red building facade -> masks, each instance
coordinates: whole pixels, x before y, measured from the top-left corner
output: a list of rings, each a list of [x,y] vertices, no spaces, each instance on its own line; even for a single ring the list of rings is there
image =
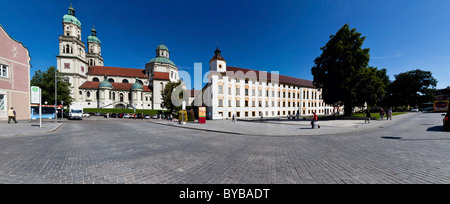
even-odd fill
[[[16,111],[18,120],[24,120],[30,118],[30,63],[31,58],[28,50],[21,42],[14,40],[0,24],[0,120],[7,120],[7,112],[12,106]]]

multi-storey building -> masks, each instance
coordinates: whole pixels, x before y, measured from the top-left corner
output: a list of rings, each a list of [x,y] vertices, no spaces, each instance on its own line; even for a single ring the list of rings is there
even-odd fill
[[[282,117],[293,116],[310,116],[315,112],[319,115],[333,114],[335,112],[342,112],[342,108],[338,109],[329,104],[325,104],[321,96],[321,91],[313,86],[312,81],[281,75],[272,72],[270,73],[254,70],[228,66],[219,49],[217,48],[214,56],[210,61],[210,72],[208,76],[209,82],[203,89],[202,94],[198,94],[194,103],[197,107],[202,104],[207,106],[207,119],[213,119],[232,118],[234,116],[238,118]]]
[[[63,34],[59,36],[59,55],[57,55],[57,70],[64,75],[64,79],[71,83],[71,95],[74,102],[70,105],[80,106],[86,108],[126,108],[149,109],[164,109],[161,92],[169,81],[175,82],[179,80],[178,72],[178,68],[175,64],[169,57],[169,50],[163,43],[156,48],[156,57],[145,64],[145,69],[125,68],[104,66],[104,60],[101,54],[101,42],[97,35],[97,29],[91,28],[91,35],[87,37],[87,48],[82,41],[82,30],[81,23],[75,16],[75,10],[71,5],[68,10],[67,14],[63,16]]]
[[[8,120],[8,111],[12,106],[16,111],[18,120],[29,119],[31,111],[30,108],[30,62],[31,58],[28,49],[20,42],[13,39],[4,29],[0,24],[0,120]]]

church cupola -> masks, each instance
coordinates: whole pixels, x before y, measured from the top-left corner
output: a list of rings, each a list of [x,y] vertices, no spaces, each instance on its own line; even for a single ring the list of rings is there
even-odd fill
[[[87,61],[89,66],[103,66],[103,58],[101,55],[101,42],[97,36],[97,32],[94,26],[93,27],[91,30],[91,35],[87,37],[88,51],[86,55],[87,59]]]
[[[157,47],[156,50],[156,57],[162,57],[169,58],[169,50],[163,43]]]
[[[69,7],[68,12],[69,15],[75,16],[75,11],[73,7],[72,8],[72,3]]]
[[[71,4],[68,10],[68,14],[64,15],[63,18],[63,23],[69,23],[77,25],[81,30],[81,23],[75,16],[75,11]]]
[[[225,72],[226,70],[226,62],[222,56],[221,54],[221,50],[219,48],[217,44],[217,47],[215,51],[214,50],[215,55],[213,57],[210,61],[210,70],[212,71]]]
[[[90,43],[97,43],[99,46],[101,43],[101,42],[97,36],[97,33],[95,28],[94,26],[91,30],[91,34],[92,35],[88,36],[87,42]]]

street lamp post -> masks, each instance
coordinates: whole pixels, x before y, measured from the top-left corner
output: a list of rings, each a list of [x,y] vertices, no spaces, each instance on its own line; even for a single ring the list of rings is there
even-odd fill
[[[61,103],[61,117],[63,121],[63,114],[64,108],[63,104],[64,104],[62,100]]]
[[[55,123],[57,123],[57,69],[55,69]]]

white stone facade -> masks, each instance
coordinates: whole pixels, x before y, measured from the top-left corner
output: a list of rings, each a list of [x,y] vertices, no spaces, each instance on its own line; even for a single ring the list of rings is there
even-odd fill
[[[163,43],[156,48],[156,57],[145,65],[145,70],[141,69],[110,67],[104,66],[104,61],[101,55],[101,43],[97,36],[97,31],[92,27],[91,34],[88,38],[87,47],[81,40],[81,24],[75,16],[75,10],[70,5],[68,14],[64,15],[63,20],[63,33],[59,38],[59,53],[57,56],[57,70],[64,75],[64,79],[71,83],[71,95],[74,102],[70,105],[80,106],[84,108],[125,108],[148,109],[164,109],[162,102],[161,91],[169,81],[174,82],[179,81],[178,69],[174,63],[169,59],[169,50]],[[107,82],[102,86],[105,75]],[[139,82],[138,89],[134,84]]]
[[[315,112],[319,115],[330,115],[338,112],[337,108],[324,103],[321,96],[321,91],[313,86],[311,81],[303,80],[275,74],[268,74],[259,71],[233,67],[227,67],[226,62],[221,56],[215,57],[210,62],[210,67],[211,71],[208,76],[209,82],[202,90],[203,95],[196,96],[195,106],[199,106],[201,100],[207,107],[207,119],[214,119],[232,118],[233,114],[237,118],[272,118],[296,116],[304,117],[310,116]],[[339,112],[343,114],[343,108],[339,107]]]

